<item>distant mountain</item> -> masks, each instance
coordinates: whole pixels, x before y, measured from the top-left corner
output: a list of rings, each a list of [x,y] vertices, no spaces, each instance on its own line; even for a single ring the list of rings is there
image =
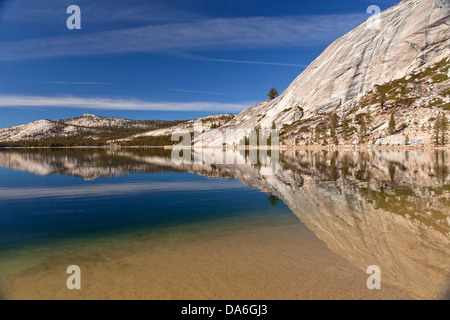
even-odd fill
[[[170,145],[178,143],[171,140],[172,133],[177,132],[188,132],[192,134],[194,133],[194,126],[196,122],[201,122],[202,130],[207,131],[214,130],[225,125],[236,116],[232,114],[224,114],[220,115],[212,115],[190,120],[184,121],[177,123],[173,123],[173,125],[160,128],[136,134],[125,138],[107,141],[109,145],[143,146],[151,146]]]
[[[126,137],[135,134],[148,131],[172,126],[181,123],[181,121],[171,121],[151,120],[147,121],[105,117],[89,114],[84,114],[83,116],[64,120],[40,120],[18,126],[0,130],[0,143],[4,145],[33,146],[84,145],[100,145],[111,139]]]
[[[85,114],[80,117],[63,120],[39,120],[26,124],[0,130],[0,146],[23,146],[27,147],[52,146],[87,146],[118,145],[159,145],[174,144],[170,139],[171,133],[177,130],[184,130],[193,133],[194,122],[199,119],[206,130],[224,125],[235,116],[231,114],[213,115],[194,120],[176,121],[148,120],[134,120],[118,118],[105,117],[89,114]]]
[[[433,122],[439,113],[449,113],[450,61],[450,0],[406,0],[381,13],[335,41],[303,72],[293,82],[278,98],[266,101],[245,110],[220,131],[232,128],[238,133],[227,142],[231,144],[241,139],[239,129],[247,133],[254,127],[270,128],[274,125],[281,129],[281,140],[288,145],[333,144],[403,144],[409,140],[409,144],[431,144]],[[217,132],[204,133],[203,144],[209,146],[222,146],[222,136]],[[393,134],[388,133],[388,123],[393,112],[397,127]],[[331,115],[336,112],[336,135],[332,131]]]

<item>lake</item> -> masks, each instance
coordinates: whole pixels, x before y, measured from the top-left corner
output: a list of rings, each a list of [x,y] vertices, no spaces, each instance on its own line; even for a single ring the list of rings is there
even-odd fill
[[[279,167],[269,175],[265,164],[251,162],[248,152],[236,149],[234,157],[240,157],[240,164],[215,164],[210,161],[182,163],[171,161],[171,150],[157,149],[18,149],[0,151],[0,298],[6,299],[450,299],[450,176],[448,151],[336,151],[309,150],[282,151],[279,156]],[[75,264],[81,269],[81,290],[68,290],[66,268]],[[367,267],[376,265],[381,271],[381,290],[367,288]]]

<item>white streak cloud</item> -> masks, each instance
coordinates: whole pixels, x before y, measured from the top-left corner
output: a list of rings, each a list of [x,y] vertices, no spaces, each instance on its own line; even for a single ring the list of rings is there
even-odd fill
[[[22,188],[0,188],[0,200],[19,200],[39,198],[71,198],[88,197],[111,196],[116,196],[145,193],[145,192],[184,191],[188,190],[192,192],[217,191],[240,188],[244,189],[247,187],[236,181],[227,181],[226,183],[198,182],[192,182],[177,181],[173,182],[137,183],[106,184],[90,185],[59,187],[42,187],[36,188],[32,187]]]
[[[217,95],[223,95],[228,96],[229,94],[217,92],[203,91],[190,90],[182,89],[170,89],[170,91],[180,92],[189,93],[198,93],[202,94]]]
[[[364,14],[349,14],[345,15],[296,16],[284,17],[253,17],[202,20],[194,22],[151,25],[142,27],[90,33],[67,33],[67,35],[0,43],[0,61],[8,61],[70,56],[83,56],[132,53],[145,53],[169,51],[193,51],[215,49],[272,48],[299,46],[321,45],[328,44],[358,25],[368,17]]]
[[[67,81],[37,81],[40,83],[57,84],[76,85],[110,85],[113,83],[99,82],[85,82]]]
[[[134,99],[110,98],[101,98],[97,97],[91,98],[68,96],[51,97],[47,96],[11,95],[0,95],[0,107],[35,107],[58,108],[73,108],[90,109],[113,110],[155,111],[218,111],[239,112],[253,104],[249,103],[232,103],[210,102],[152,102]]]
[[[201,61],[220,62],[231,63],[250,64],[269,65],[278,66],[299,67],[307,67],[307,65],[293,64],[288,63],[270,62],[258,61],[238,60],[220,59],[202,58],[198,58],[200,59],[195,59]]]

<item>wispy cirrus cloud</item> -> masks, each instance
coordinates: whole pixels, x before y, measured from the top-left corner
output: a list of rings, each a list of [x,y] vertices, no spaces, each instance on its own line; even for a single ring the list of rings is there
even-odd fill
[[[198,60],[200,61],[219,62],[231,63],[250,64],[268,65],[277,66],[282,66],[295,67],[299,67],[303,68],[308,66],[307,65],[295,64],[286,63],[274,62],[257,61],[241,60],[220,59],[206,58],[199,58],[194,60]]]
[[[125,22],[139,22],[154,23],[161,22],[166,23],[170,22],[192,20],[199,17],[197,14],[184,11],[175,6],[171,6],[169,3],[144,0],[134,0],[131,2],[126,2],[122,0],[77,0],[75,4],[73,0],[49,0],[41,1],[19,0],[5,1],[6,12],[2,18],[5,20],[31,23],[34,25],[44,25],[42,24],[58,25],[62,21],[64,22],[67,17],[65,14],[67,6],[74,4],[78,5],[82,10],[83,21],[89,26],[103,24],[107,24]],[[0,0],[0,8],[3,1]]]
[[[235,181],[220,184],[208,182],[192,182],[177,181],[173,182],[137,183],[109,184],[100,184],[87,186],[85,185],[79,186],[57,187],[51,187],[35,188],[31,187],[25,188],[0,188],[0,200],[13,200],[43,198],[68,198],[70,199],[82,197],[93,197],[132,194],[138,194],[148,192],[169,192],[190,190],[191,192],[208,191],[220,191],[239,188],[243,189],[247,188],[240,183]]]
[[[346,14],[340,15],[264,17],[227,18],[203,20],[192,22],[155,25],[117,30],[88,33],[67,33],[67,35],[0,43],[0,61],[36,59],[55,57],[135,53],[146,53],[172,51],[189,51],[214,49],[267,48],[277,47],[321,45],[330,43],[338,37],[360,24],[368,17],[364,14]]]
[[[187,93],[197,93],[201,94],[216,95],[231,96],[235,96],[225,93],[218,92],[206,91],[189,90],[185,89],[170,89],[170,91],[180,92]]]
[[[154,102],[134,99],[116,98],[90,97],[91,98],[72,96],[42,96],[20,95],[0,95],[0,107],[35,107],[58,108],[100,109],[101,110],[123,110],[146,111],[214,111],[239,112],[253,104],[253,102],[241,103],[202,102]]]
[[[71,81],[37,81],[40,83],[54,84],[73,85],[110,85],[113,83],[101,82],[89,82]]]

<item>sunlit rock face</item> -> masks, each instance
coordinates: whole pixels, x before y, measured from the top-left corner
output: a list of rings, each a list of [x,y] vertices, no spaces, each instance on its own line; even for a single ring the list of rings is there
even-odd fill
[[[425,152],[421,151],[397,152],[336,152],[314,151],[281,152],[279,169],[269,175],[262,164],[249,164],[250,155],[239,149],[233,155],[204,153],[202,163],[172,163],[170,150],[129,150],[37,151],[0,151],[0,166],[29,171],[38,174],[63,174],[82,177],[88,179],[139,172],[181,171],[213,177],[234,178],[251,187],[281,199],[302,222],[333,251],[364,271],[372,264],[381,267],[382,282],[394,285],[404,290],[413,297],[421,299],[448,298],[450,271],[450,184],[449,151]],[[223,164],[213,163],[212,156],[217,160],[222,155]],[[226,161],[226,157],[233,158],[235,164]]]
[[[416,70],[430,66],[450,56],[450,2],[446,0],[405,0],[397,5],[381,13],[335,41],[293,81],[289,87],[277,98],[246,109],[221,130],[231,128],[245,132],[256,126],[270,128],[274,122],[280,128],[286,124],[290,124],[300,119],[310,119],[316,116],[318,112],[328,112],[336,109],[349,110],[363,95],[377,84],[381,84],[404,77]],[[221,146],[224,140],[217,132],[205,134],[203,144],[207,146]],[[229,137],[229,141],[238,140],[239,135]]]

